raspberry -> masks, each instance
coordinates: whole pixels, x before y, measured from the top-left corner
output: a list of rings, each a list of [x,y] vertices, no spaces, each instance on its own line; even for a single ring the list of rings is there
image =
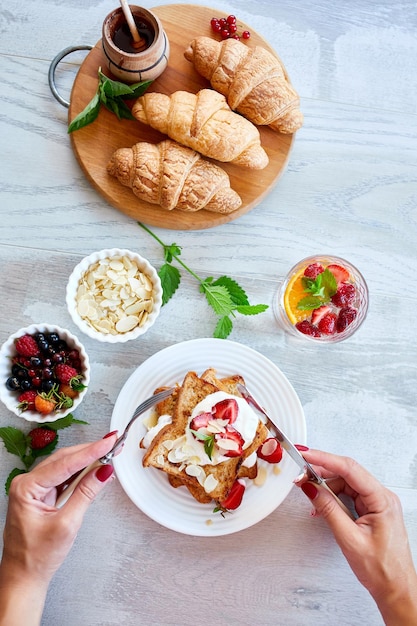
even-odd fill
[[[19,354],[26,357],[29,357],[38,355],[40,351],[38,346],[34,338],[30,335],[27,334],[15,340],[15,348],[18,353]]]
[[[336,329],[336,325],[337,317],[335,313],[328,313],[318,322],[318,328],[321,333],[327,335],[331,335],[335,333]]]
[[[33,390],[29,390],[22,393],[18,396],[18,403],[17,408],[21,410],[22,412],[28,410],[35,410],[35,400],[37,392]]]
[[[307,335],[315,337],[319,337],[322,335],[321,334],[317,327],[316,327],[307,320],[303,320],[305,321],[298,322],[295,326],[299,332],[300,332]]]
[[[313,263],[306,267],[306,268],[303,275],[314,280],[316,279],[318,275],[322,273],[324,270],[323,266],[319,263]]]
[[[357,315],[357,310],[353,308],[348,306],[349,307],[343,307],[340,311],[337,320],[336,329],[338,333],[342,332],[353,322]]]
[[[70,384],[71,380],[78,377],[78,373],[76,369],[66,364],[58,364],[55,369],[55,373],[57,377],[60,382],[66,384]]]
[[[47,396],[47,394],[37,394],[35,400],[35,410],[44,415],[47,415],[54,411],[56,406],[56,402],[52,398]]]
[[[356,294],[356,290],[353,284],[346,283],[341,285],[338,289],[336,293],[331,299],[333,304],[338,307],[342,307],[346,306],[350,304],[355,300]]]
[[[49,428],[37,427],[32,430],[27,434],[31,442],[32,449],[37,450],[43,449],[51,443],[56,439],[57,435],[56,431]]]

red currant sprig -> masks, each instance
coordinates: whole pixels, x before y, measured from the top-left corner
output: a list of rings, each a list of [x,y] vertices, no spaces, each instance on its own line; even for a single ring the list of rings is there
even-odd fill
[[[243,31],[240,36],[237,31],[238,29],[236,21],[236,17],[234,15],[230,15],[225,18],[221,18],[213,17],[210,22],[211,28],[213,32],[220,35],[222,39],[234,38],[235,39],[240,40],[241,38],[247,40],[250,38],[250,32],[247,30]]]

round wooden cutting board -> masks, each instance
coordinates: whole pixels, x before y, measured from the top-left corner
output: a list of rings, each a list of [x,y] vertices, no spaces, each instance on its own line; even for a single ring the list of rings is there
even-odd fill
[[[294,136],[277,133],[266,127],[259,127],[262,144],[269,157],[269,164],[265,169],[253,171],[226,163],[219,164],[228,172],[232,188],[238,192],[242,200],[242,206],[235,212],[225,215],[203,210],[192,213],[175,210],[168,211],[138,199],[129,188],[123,186],[107,173],[106,166],[115,149],[131,146],[140,141],[158,142],[167,137],[137,121],[120,120],[102,105],[98,118],[91,124],[70,134],[75,156],[87,177],[100,194],[114,207],[133,218],[146,224],[169,229],[188,230],[204,229],[229,222],[246,213],[255,206],[268,194],[286,167]],[[213,36],[210,26],[210,20],[213,16],[220,17],[228,15],[209,8],[194,5],[176,4],[161,6],[151,9],[160,19],[170,42],[171,49],[168,67],[160,77],[153,82],[149,90],[170,94],[178,90],[194,92],[211,85],[196,73],[192,64],[184,58],[184,52],[190,41],[198,36]],[[84,60],[74,82],[69,106],[69,122],[73,120],[91,100],[97,89],[99,67],[105,73],[105,63],[100,40]],[[248,46],[261,45],[276,55],[272,48],[249,25],[243,24],[238,20],[239,30],[250,30],[251,38],[246,42]]]

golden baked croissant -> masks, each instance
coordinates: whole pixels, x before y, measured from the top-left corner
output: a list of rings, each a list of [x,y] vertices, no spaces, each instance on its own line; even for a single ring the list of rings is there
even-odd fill
[[[268,163],[269,159],[261,144],[259,131],[251,122],[230,110],[224,96],[211,89],[204,89],[195,94],[184,91],[177,91],[169,96],[161,93],[149,92],[138,98],[132,109],[132,113],[138,120],[167,135],[172,139],[206,156],[222,162],[229,162],[253,169],[263,169]]]
[[[231,109],[238,112],[257,125],[268,125],[274,130],[284,133],[293,133],[302,126],[303,116],[299,108],[299,97],[288,81],[281,64],[275,56],[261,46],[249,47],[237,40],[229,38],[220,42],[210,38],[201,36],[192,41],[184,53],[185,58],[193,64],[197,72],[208,80],[214,89],[225,96]]]
[[[139,142],[131,148],[121,148],[114,152],[107,166],[108,173],[118,179],[121,184],[131,188],[134,194],[141,199],[152,204],[157,204],[168,210],[176,209],[193,212],[201,209],[226,214],[234,211],[241,206],[241,200],[238,194],[230,188],[230,182],[227,173],[220,167],[202,158],[199,153],[168,139],[157,144]]]

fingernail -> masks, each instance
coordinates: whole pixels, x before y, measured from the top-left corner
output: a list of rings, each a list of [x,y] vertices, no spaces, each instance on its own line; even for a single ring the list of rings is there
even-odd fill
[[[316,486],[309,482],[307,482],[303,484],[302,483],[301,488],[302,490],[309,499],[314,500],[318,494],[318,490]]]
[[[103,439],[108,438],[116,434],[117,434],[117,432],[119,431],[116,430],[112,431],[106,434],[103,438]]]
[[[101,482],[105,482],[112,475],[114,470],[112,465],[109,463],[110,464],[105,464],[98,468],[96,472],[96,478]]]
[[[310,449],[306,446],[301,444],[295,444],[295,448],[296,446],[297,450],[302,451],[307,451]]]

